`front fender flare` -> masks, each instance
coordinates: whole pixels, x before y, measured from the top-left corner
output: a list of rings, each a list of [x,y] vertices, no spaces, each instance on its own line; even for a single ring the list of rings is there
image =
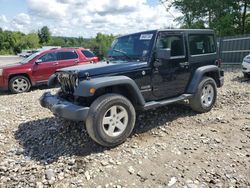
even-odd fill
[[[134,97],[135,97],[139,104],[140,105],[144,106],[145,105],[145,101],[137,85],[133,80],[126,76],[110,76],[106,77],[95,78],[88,80],[84,80],[80,82],[78,86],[75,90],[74,95],[77,96],[86,97],[90,97],[94,95],[90,93],[90,89],[93,88],[96,90],[107,87],[118,86],[124,86],[128,87],[131,92],[132,92]]]

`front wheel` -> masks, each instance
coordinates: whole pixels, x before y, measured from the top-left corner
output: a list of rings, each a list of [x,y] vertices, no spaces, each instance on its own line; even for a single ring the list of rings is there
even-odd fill
[[[16,94],[19,93],[28,92],[31,86],[31,84],[28,78],[24,76],[16,76],[11,79],[10,78],[9,84],[9,88],[11,92],[12,93]]]
[[[88,117],[86,121],[86,128],[88,133],[91,138],[99,144],[103,146],[112,147],[123,143],[126,139],[131,133],[135,125],[136,115],[134,107],[128,99],[120,95],[116,94],[105,94],[94,101],[91,106]]]
[[[202,81],[201,81],[195,94],[193,98],[189,100],[191,108],[195,111],[200,113],[204,113],[210,111],[214,105],[216,101],[217,95],[217,87],[215,82],[214,79],[213,79],[209,77],[204,77]]]

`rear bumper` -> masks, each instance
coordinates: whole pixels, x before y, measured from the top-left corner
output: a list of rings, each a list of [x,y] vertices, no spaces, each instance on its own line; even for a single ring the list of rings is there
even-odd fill
[[[46,93],[45,93],[41,96],[40,101],[41,106],[48,109],[55,115],[63,118],[66,119],[74,121],[85,121],[87,118],[89,110],[89,107],[85,107],[79,106],[60,98],[56,95],[52,95],[52,94],[48,92]]]

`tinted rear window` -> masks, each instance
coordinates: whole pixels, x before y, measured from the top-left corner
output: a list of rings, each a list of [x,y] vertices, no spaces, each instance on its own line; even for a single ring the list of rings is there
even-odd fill
[[[81,51],[85,57],[90,58],[96,57],[94,53],[88,50],[83,50]]]
[[[66,60],[73,59],[77,59],[78,57],[77,53],[74,51],[67,51],[63,52],[58,52],[57,54],[58,60]]]

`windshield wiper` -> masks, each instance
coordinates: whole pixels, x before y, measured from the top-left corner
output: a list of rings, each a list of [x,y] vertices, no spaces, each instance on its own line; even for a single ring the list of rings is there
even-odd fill
[[[115,49],[113,49],[113,51],[118,52],[124,55],[131,60],[132,60],[132,56],[131,58],[127,53],[127,52],[121,50]]]

